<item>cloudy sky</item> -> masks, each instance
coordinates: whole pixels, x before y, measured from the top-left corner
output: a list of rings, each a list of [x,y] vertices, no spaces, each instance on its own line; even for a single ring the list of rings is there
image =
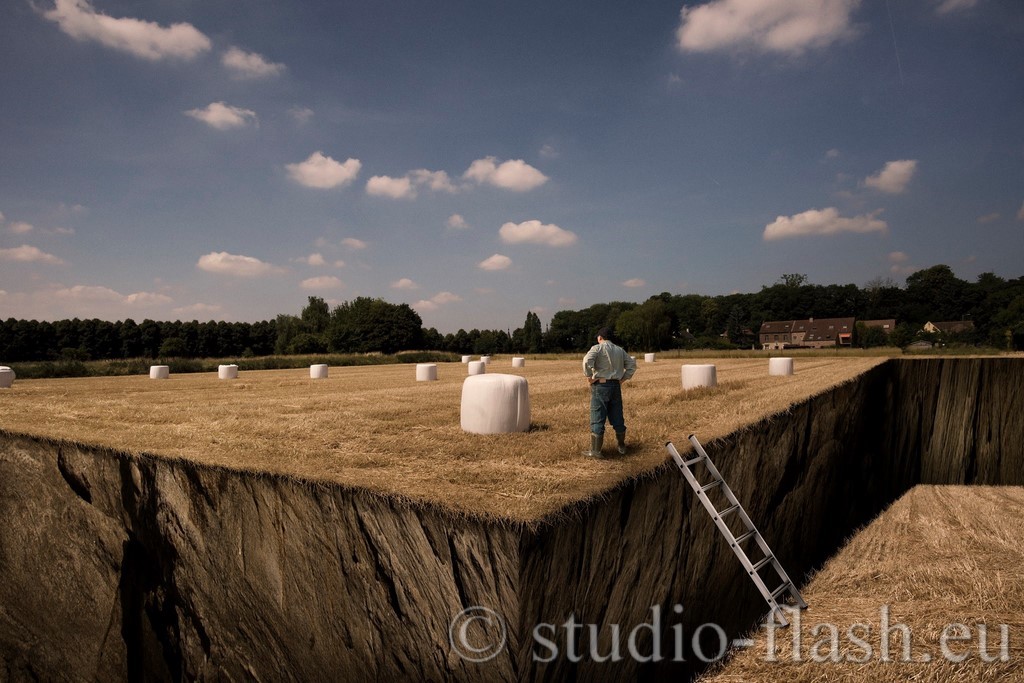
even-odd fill
[[[814,283],[860,283],[944,262],[966,279],[988,270],[1010,278],[1024,274],[1024,7],[1018,0],[713,0],[709,2],[480,1],[174,0],[6,0],[0,17],[0,317],[260,320],[299,311],[310,294],[338,303],[362,295],[409,303],[438,330],[519,327],[531,309],[546,322],[555,311],[613,300],[641,301],[658,292],[718,294],[759,289],[785,273],[806,273]]]

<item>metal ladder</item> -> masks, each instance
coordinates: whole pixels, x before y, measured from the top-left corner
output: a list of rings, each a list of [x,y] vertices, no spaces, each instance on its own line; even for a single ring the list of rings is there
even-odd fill
[[[666,443],[666,448],[737,557],[771,609],[769,617],[776,615],[783,627],[790,625],[781,608],[779,599],[788,591],[799,608],[804,609],[807,605],[799,591],[784,570],[734,494],[695,436],[691,434],[688,438],[697,453],[696,457],[686,460],[679,454],[671,441]],[[769,589],[758,571],[770,564],[782,582],[777,588]],[[721,489],[729,506],[719,511],[710,499],[707,492],[717,487]],[[753,562],[741,545],[751,538],[755,540],[764,556]],[[713,478],[709,483],[702,484],[690,468],[702,462]],[[735,513],[744,524],[744,532],[736,537],[725,520]]]

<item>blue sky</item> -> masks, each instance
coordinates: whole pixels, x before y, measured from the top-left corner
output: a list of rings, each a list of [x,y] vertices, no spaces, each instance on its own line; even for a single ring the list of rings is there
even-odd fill
[[[178,0],[10,0],[0,12],[0,317],[260,320],[299,311],[310,294],[338,303],[362,295],[409,303],[438,330],[520,327],[530,309],[546,322],[554,312],[614,300],[641,301],[658,292],[718,294],[756,290],[785,273],[806,273],[814,283],[863,283],[944,262],[965,279],[987,271],[1014,278],[1024,271],[1024,8],[1017,0],[714,0],[710,2],[357,2]]]

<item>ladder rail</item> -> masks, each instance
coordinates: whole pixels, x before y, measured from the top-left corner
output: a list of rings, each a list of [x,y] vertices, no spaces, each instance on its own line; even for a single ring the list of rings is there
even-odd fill
[[[788,626],[788,622],[777,599],[787,591],[801,610],[808,605],[735,495],[694,434],[687,437],[698,456],[685,460],[671,441],[666,443],[666,448],[703,506],[770,608],[770,615],[777,616],[783,627]],[[741,545],[749,538],[754,538],[763,555],[759,560],[752,561]],[[777,587],[770,589],[759,571],[770,564],[781,581]],[[716,487],[721,490],[729,505],[720,512],[706,493]],[[738,536],[733,533],[724,518],[733,513],[743,522],[745,531]],[[703,485],[690,468],[702,462],[712,477],[712,481]]]

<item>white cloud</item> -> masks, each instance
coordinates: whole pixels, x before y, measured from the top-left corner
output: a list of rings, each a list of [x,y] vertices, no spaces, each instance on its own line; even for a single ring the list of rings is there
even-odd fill
[[[197,263],[197,267],[207,272],[230,275],[241,277],[258,277],[267,275],[284,273],[284,269],[253,257],[242,255],[236,255],[225,252],[212,252],[200,257]]]
[[[990,213],[980,216],[976,219],[979,224],[986,224],[991,223],[997,221],[1001,218],[1001,214],[997,212]]]
[[[559,151],[553,146],[549,144],[545,144],[539,151],[540,156],[545,159],[557,159],[560,155]]]
[[[257,124],[258,120],[255,112],[251,110],[228,105],[221,101],[212,103],[203,109],[194,109],[185,111],[184,114],[202,122],[216,129],[221,130],[243,127],[250,123]]]
[[[418,169],[410,171],[409,175],[414,183],[418,186],[422,186],[434,191],[441,191],[451,193],[457,192],[458,188],[452,183],[450,178],[445,171],[431,171],[427,169]]]
[[[840,157],[840,151],[835,148],[827,150],[825,155],[827,159],[834,159]]]
[[[489,184],[493,186],[519,192],[528,191],[544,184],[549,179],[542,172],[521,160],[510,160],[498,164],[496,157],[490,156],[482,159],[475,160],[463,175],[464,179],[473,181],[479,184]]]
[[[478,264],[478,268],[485,270],[504,270],[510,267],[512,263],[511,259],[501,254],[494,254]]]
[[[837,209],[832,206],[822,210],[812,209],[790,217],[778,216],[775,221],[767,225],[764,230],[763,239],[767,241],[809,235],[827,235],[845,232],[861,233],[878,232],[886,232],[888,228],[886,221],[875,218],[881,210],[850,218],[841,217]]]
[[[851,19],[851,12],[860,4],[860,0],[715,0],[705,4],[692,7],[684,5],[681,11],[681,23],[677,30],[677,45],[682,51],[707,52],[722,50],[763,52],[797,56],[809,49],[822,48],[856,34]]]
[[[443,291],[435,295],[429,299],[420,300],[412,304],[412,308],[422,311],[435,311],[441,306],[450,303],[462,301],[461,297],[453,293],[447,291]]]
[[[409,177],[395,178],[387,176],[372,176],[367,182],[366,187],[366,191],[368,195],[387,197],[393,199],[411,199],[416,197],[416,192]]]
[[[1019,221],[1024,221],[1024,203],[1022,203],[1022,204],[1016,215],[1016,219]]]
[[[94,41],[111,48],[132,54],[138,57],[153,61],[169,58],[189,60],[210,49],[211,45],[210,39],[188,23],[177,23],[164,27],[156,23],[132,18],[116,18],[96,12],[87,0],[55,0],[54,8],[43,13],[45,18],[56,23],[64,33],[79,41]]]
[[[453,229],[461,230],[470,229],[469,225],[465,220],[461,214],[453,214],[446,220],[446,226]]]
[[[222,310],[222,306],[202,303],[197,303],[189,305],[173,308],[172,313],[182,316],[191,315],[212,315],[218,313]]]
[[[338,259],[340,260],[335,260],[333,263],[334,267],[338,268],[342,268],[345,267],[346,263],[342,260]]]
[[[903,193],[916,171],[917,165],[917,160],[899,160],[887,162],[883,168],[877,173],[867,177],[863,182],[864,185],[889,194],[898,194]]]
[[[301,288],[308,290],[313,290],[336,289],[344,287],[343,283],[337,276],[319,276],[306,279],[301,282]]]
[[[288,109],[288,113],[296,123],[303,125],[309,122],[314,117],[314,111],[308,107],[294,106]]]
[[[137,292],[123,296],[124,303],[131,305],[145,305],[164,304],[172,302],[172,298],[164,294],[148,292]]]
[[[576,234],[553,224],[543,224],[538,220],[529,220],[518,224],[510,222],[503,224],[499,230],[499,234],[503,242],[510,244],[527,243],[543,244],[549,246],[567,246],[575,243],[578,239]]]
[[[437,310],[438,306],[437,304],[429,300],[420,300],[411,305],[412,308],[418,311],[432,311]]]
[[[427,169],[416,169],[399,178],[387,176],[373,176],[367,183],[366,190],[368,194],[375,196],[382,196],[394,199],[412,199],[416,197],[420,188],[451,193],[456,193],[458,189],[445,171],[431,171]]]
[[[65,264],[63,260],[51,254],[44,252],[37,247],[23,244],[22,246],[11,248],[0,248],[0,260],[4,261],[25,262],[34,262],[55,265],[60,265]]]
[[[128,305],[134,305],[145,306],[157,304],[166,304],[172,302],[171,298],[163,294],[147,292],[139,292],[123,295],[112,289],[100,286],[76,285],[69,288],[60,288],[53,293],[57,298],[66,300],[83,302],[113,302]]]
[[[947,14],[957,11],[970,9],[977,5],[978,0],[943,0],[936,9],[937,14]]]
[[[221,62],[236,78],[245,79],[255,79],[276,76],[284,72],[286,68],[284,64],[268,62],[261,54],[245,51],[233,46],[222,54]]]
[[[901,251],[893,251],[886,256],[890,264],[890,272],[896,275],[908,275],[920,269],[918,267],[909,263],[910,259],[906,253]]]
[[[5,218],[3,213],[1,211],[0,213],[0,222],[3,222]]]
[[[322,189],[328,189],[348,185],[356,179],[361,168],[361,162],[356,159],[350,158],[343,164],[317,150],[301,163],[286,164],[286,169],[290,177],[298,183],[307,187]]]
[[[33,231],[34,226],[26,222],[22,222],[13,222],[8,224],[7,229],[10,234],[23,235]]]
[[[311,266],[322,266],[326,265],[326,261],[322,254],[318,253],[314,253],[307,256],[294,258],[292,262],[302,263]]]
[[[645,280],[638,278],[633,278],[622,282],[622,285],[627,287],[634,288],[642,287],[646,285]]]
[[[341,240],[341,244],[345,247],[352,250],[362,250],[368,247],[367,243],[362,240],[355,238],[348,237]]]
[[[391,283],[391,288],[403,290],[414,290],[419,289],[419,285],[409,278],[402,278]]]
[[[571,297],[560,297],[558,300],[558,304],[561,306],[566,306],[575,305],[577,300]]]

